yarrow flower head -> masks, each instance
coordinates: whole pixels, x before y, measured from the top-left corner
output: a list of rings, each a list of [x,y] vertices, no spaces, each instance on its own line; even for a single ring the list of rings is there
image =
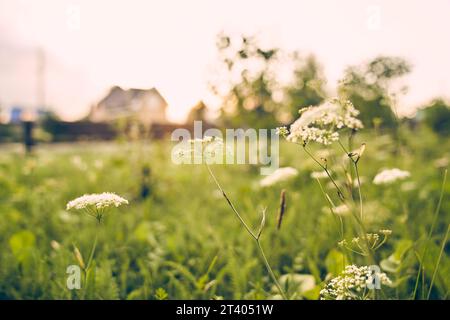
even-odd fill
[[[393,168],[395,169],[387,169],[380,172],[376,175],[373,181],[374,184],[378,185],[387,184],[391,184],[399,180],[403,180],[409,177],[410,177],[410,172],[401,170],[397,168]]]
[[[106,192],[99,194],[87,194],[77,198],[67,203],[66,210],[82,210],[90,215],[95,217],[100,222],[106,210],[111,207],[118,207],[125,204],[129,204],[128,200],[127,200],[113,193]]]
[[[328,101],[319,106],[312,106],[299,110],[300,116],[290,127],[288,135],[282,128],[279,128],[280,135],[284,135],[288,141],[305,144],[310,141],[314,141],[326,145],[328,145],[339,139],[339,130],[345,128],[356,130],[363,128],[362,122],[357,117],[359,112],[350,101],[343,102],[336,98]]]
[[[352,300],[369,299],[368,289],[370,289],[374,282],[384,285],[390,285],[392,282],[385,273],[377,272],[368,266],[364,266],[348,265],[340,275],[330,280],[323,290],[320,291],[321,300]]]
[[[278,183],[284,181],[288,180],[298,175],[298,171],[294,168],[290,167],[282,167],[284,168],[279,168],[275,170],[272,174],[267,176],[260,181],[260,186],[265,187],[267,187]]]

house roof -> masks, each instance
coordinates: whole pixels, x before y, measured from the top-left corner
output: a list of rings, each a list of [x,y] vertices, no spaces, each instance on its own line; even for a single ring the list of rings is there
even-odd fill
[[[113,86],[105,97],[99,101],[98,105],[101,105],[107,103],[111,96],[115,95],[119,97],[124,100],[130,100],[141,97],[142,95],[150,93],[156,96],[161,100],[164,107],[167,107],[167,102],[157,89],[153,87],[149,89],[144,89],[132,88],[125,90],[118,86]]]

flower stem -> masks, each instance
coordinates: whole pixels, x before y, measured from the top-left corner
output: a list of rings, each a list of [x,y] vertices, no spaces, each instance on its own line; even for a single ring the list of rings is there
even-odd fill
[[[363,203],[361,189],[360,175],[359,174],[358,163],[355,161],[353,161],[356,175],[358,184],[358,192],[360,207],[360,215],[361,223],[363,220]]]
[[[94,257],[95,249],[97,247],[98,233],[96,230],[95,235],[94,243],[92,244],[91,253],[89,256],[89,258],[88,262],[86,266],[86,272],[88,271]]]
[[[414,300],[416,297],[418,286],[419,281],[421,273],[422,273],[422,277],[424,278],[423,261],[427,252],[428,244],[430,240],[433,233],[434,229],[442,203],[447,175],[447,168],[444,173],[444,176],[441,188],[439,200],[435,211],[431,227],[430,228],[426,241],[425,247],[422,255],[420,260],[418,273],[417,274],[415,286],[412,298]]]
[[[87,288],[88,284],[87,285],[88,277],[88,273],[90,269],[92,263],[96,248],[98,237],[98,226],[97,224],[96,232],[94,240],[90,253],[88,261],[86,267],[82,270],[84,271],[85,285],[86,287],[83,294],[83,300],[86,296],[87,292]]]
[[[430,298],[431,293],[432,289],[435,279],[439,266],[448,237],[448,236],[450,229],[450,223],[447,228],[447,230],[444,239],[442,243],[441,248],[438,259],[436,263],[436,265],[434,269],[430,285],[427,296],[427,300],[431,299]]]
[[[229,205],[248,233],[255,239],[257,238],[245,222],[234,206],[229,198],[222,188],[215,176],[211,170],[208,164],[206,164],[208,170],[214,181],[224,197]]]
[[[335,187],[339,196],[340,200],[344,202],[344,196],[341,190],[335,181],[332,177],[327,167],[320,163],[307,149],[305,145],[303,145],[303,148],[306,153],[323,169]]]
[[[277,288],[284,300],[287,300],[287,298],[284,292],[275,275],[265,255],[265,254],[258,237],[258,239],[256,239],[256,242],[258,247],[261,255],[265,264],[266,268],[268,271],[271,277]]]
[[[283,299],[287,300],[287,297],[277,279],[267,259],[263,249],[260,242],[260,232],[257,237],[245,222],[221,186],[208,164],[206,164],[209,173],[217,186],[226,200],[228,204],[249,235],[254,239],[260,252],[262,258],[266,268],[274,283],[283,298]]]
[[[342,241],[344,238],[344,228],[343,221],[341,216],[335,213],[334,208],[333,210],[334,205],[328,195],[327,195],[320,182],[319,179],[316,179],[319,185],[321,191],[324,196],[326,201],[327,201],[329,209],[333,216],[338,218],[339,219],[340,227],[340,235]]]

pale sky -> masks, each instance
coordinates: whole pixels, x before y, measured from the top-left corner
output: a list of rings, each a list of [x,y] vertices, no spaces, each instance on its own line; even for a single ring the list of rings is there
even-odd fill
[[[450,0],[416,1],[346,0],[299,1],[231,0],[222,1],[206,0],[146,0],[88,0],[0,0],[0,106],[8,107],[14,104],[32,106],[36,104],[36,48],[41,47],[45,50],[48,63],[45,74],[47,102],[65,119],[73,120],[86,115],[90,105],[101,99],[112,85],[142,88],[156,87],[169,103],[170,120],[181,121],[191,106],[201,99],[210,100],[206,83],[212,78],[211,69],[217,61],[216,36],[221,31],[235,35],[257,33],[264,42],[286,49],[315,54],[323,66],[328,80],[328,88],[332,91],[346,66],[361,63],[380,54],[402,56],[413,64],[413,73],[404,80],[411,90],[400,101],[400,109],[410,110],[436,96],[450,97]]]

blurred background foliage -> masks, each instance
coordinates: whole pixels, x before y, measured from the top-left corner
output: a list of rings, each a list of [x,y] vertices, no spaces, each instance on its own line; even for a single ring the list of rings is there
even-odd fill
[[[411,68],[407,62],[401,58],[380,56],[361,66],[353,66],[348,68],[345,73],[338,90],[340,95],[350,100],[357,108],[361,112],[360,117],[366,127],[372,127],[377,124],[388,127],[395,127],[397,122],[395,118],[398,117],[396,109],[396,96],[406,91],[405,86],[396,91],[392,87],[392,83],[398,78],[405,75],[410,72]]]
[[[304,107],[318,105],[326,99],[332,96],[319,61],[312,55],[302,55],[298,52],[287,52],[275,47],[266,47],[260,44],[256,37],[233,38],[222,33],[218,38],[217,46],[221,63],[223,67],[216,83],[211,84],[212,90],[224,100],[218,122],[225,126],[238,127],[271,128],[284,124],[291,124],[298,116],[298,110]],[[446,131],[438,128],[447,126],[444,119],[441,125],[435,126],[436,118],[442,119],[449,106],[443,98],[435,98],[440,104],[439,115],[431,116],[436,111],[428,110],[431,106],[438,110],[438,105],[429,104],[419,107],[419,110],[428,109],[419,112],[412,118],[400,118],[397,111],[399,96],[407,93],[407,86],[402,83],[403,79],[412,70],[412,66],[404,58],[388,56],[379,56],[359,65],[351,66],[346,69],[337,87],[337,92],[340,97],[350,100],[361,113],[360,118],[366,127],[388,128],[395,129],[400,121],[407,122],[413,125],[422,124],[434,130]],[[427,118],[423,114],[430,114]]]
[[[202,100],[193,106],[186,120],[186,125],[192,125],[193,120],[201,120],[211,122],[220,127],[247,128],[273,128],[283,125],[290,125],[298,116],[298,110],[304,107],[318,105],[326,99],[336,95],[331,92],[320,63],[314,55],[305,55],[298,52],[289,52],[276,47],[263,45],[256,36],[231,37],[225,34],[218,34],[217,41],[218,62],[215,74],[212,75],[209,84],[212,93],[222,101],[219,112],[213,118],[207,105]],[[379,56],[358,65],[350,66],[345,70],[336,88],[337,95],[350,100],[361,113],[359,117],[367,128],[380,128],[396,130],[399,122],[407,123],[412,126],[423,125],[444,136],[448,136],[449,103],[442,97],[433,98],[430,102],[418,107],[418,112],[411,117],[402,117],[398,113],[400,96],[406,94],[408,89],[404,82],[404,77],[413,70],[409,62],[400,57],[386,56]],[[37,124],[36,128],[40,128],[36,137],[37,141],[64,141],[98,139],[111,139],[120,134],[124,128],[129,128],[130,124],[121,123],[109,124],[93,124],[86,118],[74,123],[62,122],[55,113],[49,111]],[[0,142],[21,141],[21,128],[16,124],[0,124]],[[85,132],[77,136],[77,130]]]
[[[450,136],[450,105],[446,103],[443,99],[435,99],[431,104],[427,105],[424,109],[419,112],[418,117],[421,120],[430,128],[442,136]]]

